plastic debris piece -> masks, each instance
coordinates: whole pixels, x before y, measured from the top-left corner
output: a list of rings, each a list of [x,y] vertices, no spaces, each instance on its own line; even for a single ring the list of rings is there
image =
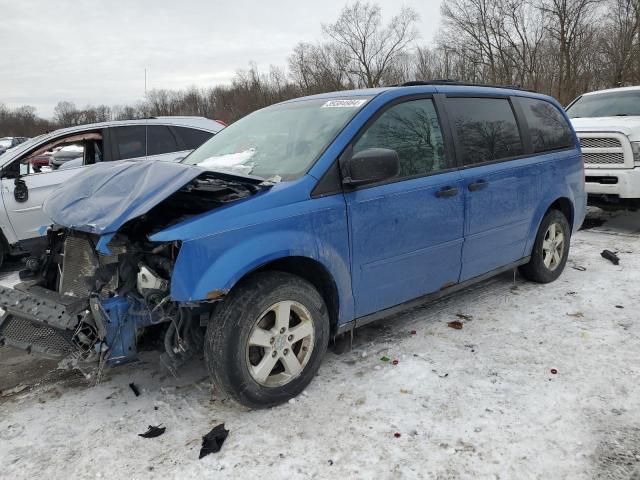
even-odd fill
[[[615,305],[615,308],[622,309],[624,309],[624,306],[620,305]]]
[[[576,312],[574,313],[567,313],[567,316],[578,318],[583,318],[584,316],[582,312]]]
[[[398,365],[399,361],[396,359],[394,359],[391,363],[394,365]]]
[[[217,453],[221,448],[230,431],[224,428],[225,424],[223,423],[213,428],[210,432],[203,436],[201,449],[199,455],[199,459],[201,459],[205,456],[211,453]]]
[[[384,362],[389,362],[390,360],[390,358],[386,356],[383,356],[379,359]]]
[[[554,368],[553,367],[550,371],[551,373],[555,375],[556,374],[558,373],[558,370]]]
[[[618,256],[613,252],[605,249],[601,253],[601,257],[606,259],[610,261],[615,265],[618,265],[620,260]]]
[[[138,387],[133,383],[130,383],[129,386],[131,390],[132,390],[136,397],[140,396],[140,391]]]
[[[401,437],[401,433],[397,432],[395,432],[394,435],[395,438],[399,438]]]
[[[156,426],[149,425],[148,429],[145,433],[137,435],[143,438],[154,438],[159,436],[165,433],[166,429],[166,427],[160,426],[162,425]]]
[[[572,265],[572,267],[574,270],[581,271],[586,271],[586,268],[584,266],[576,265]]]
[[[452,321],[447,324],[450,328],[457,329],[459,329],[458,330],[463,328],[463,323],[459,321],[455,320],[457,321]]]
[[[472,317],[474,316],[460,313],[457,313],[456,316],[461,319],[465,320],[470,321],[474,318]]]

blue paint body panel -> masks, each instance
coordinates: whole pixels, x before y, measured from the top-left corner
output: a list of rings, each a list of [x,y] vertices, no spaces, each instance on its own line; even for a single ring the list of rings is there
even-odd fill
[[[144,304],[132,297],[116,296],[102,300],[102,311],[104,324],[107,332],[105,342],[108,349],[105,359],[108,366],[115,366],[137,360],[137,350],[136,346],[138,330],[159,321],[156,314],[149,312]]]
[[[374,96],[352,119],[301,178],[277,184],[271,188],[165,229],[149,237],[153,242],[182,241],[171,280],[171,299],[186,304],[203,301],[229,291],[247,274],[275,260],[291,257],[303,257],[315,261],[332,276],[338,293],[338,325],[481,275],[530,255],[540,221],[551,204],[562,197],[568,199],[573,209],[573,229],[577,230],[584,218],[586,205],[582,164],[577,137],[572,149],[467,168],[454,168],[438,174],[314,198],[311,192],[370,118],[391,102],[418,95],[467,94],[478,96],[522,96],[550,101],[562,111],[556,101],[545,96],[516,90],[455,86],[415,86],[323,94],[311,98]],[[154,177],[154,185],[159,196],[136,192],[130,205],[118,205],[117,215],[111,215],[93,227],[79,225],[75,216],[72,227],[105,234],[99,245],[102,249],[121,224],[176,189],[183,180],[193,178],[198,172],[184,170],[181,180],[169,179],[164,183]],[[450,198],[439,198],[434,194],[443,187],[457,187],[460,193]],[[466,187],[477,180],[488,181],[488,188],[471,194]],[[60,219],[53,201],[46,206],[54,219]],[[64,190],[64,199],[72,199],[74,192]],[[121,318],[123,305],[115,308]],[[91,191],[91,186],[83,185],[84,192]],[[90,202],[85,201],[84,206],[91,209]]]
[[[461,178],[458,171],[445,173],[361,190],[346,194],[350,224],[354,296],[356,300],[356,317],[363,316],[438,290],[445,285],[457,283],[459,278],[463,240],[464,199],[462,195],[444,199],[437,198],[435,193],[444,187],[461,187]]]

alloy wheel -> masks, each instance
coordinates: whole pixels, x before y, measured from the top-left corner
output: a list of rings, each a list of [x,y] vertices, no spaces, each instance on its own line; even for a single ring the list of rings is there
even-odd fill
[[[308,362],[313,350],[315,331],[314,325],[310,312],[301,304],[294,301],[280,301],[270,307],[259,316],[250,333],[246,348],[246,359],[251,377],[259,384],[268,387],[277,387],[287,384],[300,375]]]
[[[553,272],[559,266],[562,260],[564,252],[564,242],[565,240],[561,225],[555,222],[550,224],[545,234],[542,245],[543,255],[543,262],[546,268]]]

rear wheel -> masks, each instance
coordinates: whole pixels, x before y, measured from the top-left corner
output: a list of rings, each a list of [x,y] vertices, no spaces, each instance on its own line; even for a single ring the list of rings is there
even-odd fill
[[[526,279],[541,283],[549,283],[557,279],[563,271],[567,261],[570,244],[570,227],[568,221],[563,213],[557,210],[550,210],[543,219],[539,228],[529,263],[520,267],[520,272]]]
[[[329,319],[323,299],[314,287],[302,278],[282,272],[265,272],[256,274],[235,288],[216,309],[207,330],[205,346],[205,359],[215,387],[238,402],[252,408],[270,407],[286,401],[300,393],[309,384],[319,367],[327,347],[329,336]]]

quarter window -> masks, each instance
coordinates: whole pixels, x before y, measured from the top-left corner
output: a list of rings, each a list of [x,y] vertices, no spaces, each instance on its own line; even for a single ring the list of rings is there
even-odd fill
[[[555,106],[548,102],[541,100],[526,98],[518,98],[521,104],[528,124],[534,151],[536,153],[570,147],[572,143],[572,135],[571,130],[564,117]]]
[[[147,138],[148,150],[147,155],[151,156],[175,152],[179,150],[175,136],[167,126],[155,126],[147,126]]]
[[[442,134],[432,99],[421,99],[406,102],[393,106],[387,110],[367,129],[354,146],[354,153],[370,148],[385,148],[394,150],[398,153],[400,161],[399,177],[407,177],[426,174],[447,168],[444,152],[444,144]]]
[[[146,156],[146,150],[145,146],[146,140],[146,126],[141,125],[139,126],[132,126],[116,127],[111,130],[114,138],[118,154],[117,160],[142,157]]]
[[[201,130],[194,129],[185,127],[174,127],[175,130],[183,145],[185,149],[191,150],[196,149],[212,137],[213,133]]]
[[[517,123],[512,109],[509,100],[492,98],[448,98],[447,103],[447,108],[457,135],[457,140],[461,148],[462,161],[466,165],[470,165],[494,161],[523,154],[523,147]]]

